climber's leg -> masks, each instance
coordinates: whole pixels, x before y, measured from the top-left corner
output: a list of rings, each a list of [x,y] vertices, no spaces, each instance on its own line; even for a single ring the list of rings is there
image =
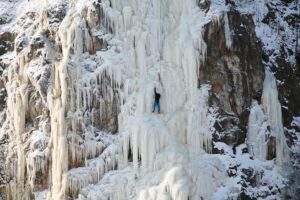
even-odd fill
[[[152,112],[155,112],[155,109],[157,109],[159,114],[160,112],[160,103],[159,102],[155,102],[153,106],[153,108]]]
[[[161,103],[157,102],[158,113],[160,113],[160,104]]]

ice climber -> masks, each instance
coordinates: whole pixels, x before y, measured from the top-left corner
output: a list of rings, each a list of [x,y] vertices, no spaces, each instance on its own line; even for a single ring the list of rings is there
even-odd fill
[[[160,95],[156,90],[156,88],[154,88],[155,97],[155,101],[153,107],[153,111],[152,112],[156,111],[155,110],[156,107],[158,111],[159,114],[160,112],[160,104],[159,99],[160,101]]]

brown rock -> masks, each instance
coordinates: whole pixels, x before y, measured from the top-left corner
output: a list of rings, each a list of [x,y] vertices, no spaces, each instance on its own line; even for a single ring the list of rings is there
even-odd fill
[[[267,144],[267,160],[271,160],[275,158],[276,158],[276,138],[273,136],[271,136],[268,141]]]
[[[261,57],[261,48],[257,41],[254,24],[251,16],[243,15],[236,11],[232,10],[227,13],[232,43],[231,49],[226,46],[226,40],[224,24],[225,22],[225,13],[219,21],[210,22],[205,26],[204,39],[207,45],[207,58],[206,63],[200,66],[200,71],[199,84],[208,83],[212,85],[212,89],[209,103],[219,108],[220,120],[214,125],[218,132],[223,134],[215,135],[214,140],[222,141],[228,144],[235,144],[243,143],[246,136],[246,128],[248,121],[249,112],[246,110],[250,107],[252,99],[260,99],[264,74]]]

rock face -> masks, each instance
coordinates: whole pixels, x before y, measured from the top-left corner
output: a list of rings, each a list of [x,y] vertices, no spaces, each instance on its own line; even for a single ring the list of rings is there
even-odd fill
[[[251,16],[247,15],[242,15],[235,10],[231,10],[205,26],[205,30],[204,39],[207,44],[207,59],[204,65],[200,66],[200,75],[199,80],[200,84],[204,83],[208,83],[212,85],[210,104],[219,108],[219,120],[216,122],[215,127],[218,133],[214,137],[214,141],[223,141],[229,144],[239,144],[243,143],[246,137],[248,118],[249,113],[248,109],[253,99],[260,100],[264,71],[261,58],[261,48],[257,41],[254,24]]]
[[[300,116],[299,103],[300,97],[299,92],[299,79],[300,75],[299,64],[299,22],[300,18],[299,13],[299,6],[297,6],[298,1],[273,1],[267,3],[263,12],[260,14],[261,18],[256,20],[260,27],[258,27],[259,38],[261,41],[263,48],[263,62],[273,71],[277,81],[279,100],[282,106],[282,112],[284,129],[288,144],[292,149],[292,157],[296,158],[291,160],[297,168],[298,165],[299,155],[295,150],[299,140],[299,127],[294,122],[294,118]],[[265,35],[273,36],[271,40],[265,40],[266,36]]]
[[[0,34],[0,56],[4,54],[9,51],[12,51],[14,47],[14,43],[15,35],[13,33],[7,32],[3,32],[1,33]]]
[[[276,138],[272,137],[270,137],[270,139],[268,141],[267,150],[268,148],[267,155],[267,160],[271,160],[275,158],[276,156]]]
[[[299,27],[300,17],[297,13],[297,8],[295,5],[296,1],[289,1],[273,2],[269,2],[267,5],[267,12],[262,21],[265,24],[277,30],[278,38],[279,42],[278,49],[266,49],[263,56],[264,62],[268,64],[274,73],[279,82],[278,86],[279,94],[279,99],[283,107],[282,111],[283,113],[283,120],[284,126],[290,129],[293,128],[297,128],[290,125],[293,120],[293,116],[300,116],[299,103],[300,98],[299,91],[299,79],[300,75],[299,62]],[[278,8],[284,7],[289,6],[289,10],[278,10]],[[292,41],[292,44],[288,43],[288,39]],[[281,15],[275,15],[278,11]],[[273,57],[273,60],[268,59]]]
[[[291,63],[286,60],[286,49],[282,45],[282,49],[280,49],[280,53],[276,60],[276,64],[272,65],[272,69],[275,73],[276,78],[281,82],[278,87],[279,93],[279,99],[282,105],[283,119],[284,126],[290,129],[295,129],[299,131],[300,130],[297,126],[293,126],[291,122],[293,121],[293,116],[300,116],[300,110],[299,106],[300,98],[299,92],[300,88],[299,84],[300,78],[300,63],[299,59],[300,51],[298,50],[293,53],[296,59],[296,63]],[[294,135],[290,137],[296,137]]]

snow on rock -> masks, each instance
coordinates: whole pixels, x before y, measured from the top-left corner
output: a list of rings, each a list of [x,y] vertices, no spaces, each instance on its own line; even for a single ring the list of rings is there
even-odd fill
[[[294,117],[294,119],[292,123],[292,125],[294,125],[298,127],[300,130],[300,117]]]
[[[289,49],[295,53],[290,54],[286,54],[286,60],[291,63],[295,63],[296,59],[296,52],[295,46],[297,38],[297,27],[288,23],[287,16],[292,15],[297,15],[297,12],[299,12],[299,5],[297,8],[297,1],[292,1],[288,4],[282,1],[278,0],[270,1],[258,0],[253,3],[253,1],[246,1],[242,0],[237,2],[240,12],[253,14],[254,21],[256,25],[256,31],[257,37],[262,40],[264,52],[270,53],[269,60],[277,67],[281,67],[276,64],[275,58],[280,57],[280,48],[283,47],[285,52]],[[274,12],[275,9],[278,12]]]

